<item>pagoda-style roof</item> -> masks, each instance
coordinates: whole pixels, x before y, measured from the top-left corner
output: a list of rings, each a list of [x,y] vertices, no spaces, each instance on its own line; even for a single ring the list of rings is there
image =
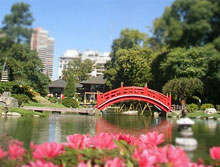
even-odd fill
[[[57,79],[59,80],[52,81],[50,85],[48,86],[51,88],[65,88],[66,86],[66,82],[62,79]],[[83,86],[81,84],[77,83],[75,83],[76,88],[80,88]]]
[[[80,83],[83,84],[87,84],[100,85],[104,85],[106,81],[103,77],[105,76],[101,75],[96,77],[95,77],[82,82]]]

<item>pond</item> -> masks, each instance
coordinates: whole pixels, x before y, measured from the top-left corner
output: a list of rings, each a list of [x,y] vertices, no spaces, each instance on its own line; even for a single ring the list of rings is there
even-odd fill
[[[48,117],[25,117],[15,118],[17,117],[0,118],[0,136],[9,136],[24,142],[24,147],[28,148],[31,140],[36,144],[39,144],[48,141],[65,142],[67,135],[76,133],[83,134],[89,134],[93,136],[98,133],[104,132],[119,133],[127,133],[135,136],[156,130],[160,133],[164,134],[166,138],[166,143],[175,144],[175,138],[179,136],[176,120],[164,118],[160,117],[156,119],[148,116],[138,116],[116,115],[108,114],[101,117],[90,116],[86,115],[63,115],[53,114]],[[194,135],[193,136],[199,143],[198,147],[192,152],[188,152],[188,154],[195,162],[200,157],[206,162],[209,158],[209,148],[215,146],[220,146],[220,121],[210,120],[195,120],[195,124],[193,128]],[[5,137],[0,137],[0,146],[4,147],[5,143]]]

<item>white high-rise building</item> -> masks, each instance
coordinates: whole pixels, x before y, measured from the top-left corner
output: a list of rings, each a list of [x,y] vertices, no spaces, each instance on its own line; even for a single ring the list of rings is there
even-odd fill
[[[74,58],[81,58],[82,60],[83,61],[87,59],[89,59],[93,61],[94,63],[94,68],[90,75],[92,76],[90,77],[95,77],[103,74],[104,70],[105,70],[104,66],[107,61],[110,60],[110,54],[111,53],[107,52],[102,53],[102,54],[97,51],[89,50],[84,51],[82,55],[78,50],[68,50],[63,54],[64,55],[60,57],[58,65],[58,77],[61,78],[63,77],[62,72],[66,67],[67,69],[67,65],[69,62],[74,60]]]
[[[31,49],[34,50],[34,49],[37,51],[38,55],[41,59],[43,64],[43,73],[50,77],[50,79],[52,79],[53,73],[53,64],[54,46],[54,38],[49,37],[49,33],[41,28],[37,28],[32,35],[31,40]]]
[[[63,71],[67,66],[70,61],[73,61],[74,58],[79,58],[80,56],[80,55],[79,51],[75,50],[68,50],[59,58],[58,67],[58,78],[62,78],[62,73]]]

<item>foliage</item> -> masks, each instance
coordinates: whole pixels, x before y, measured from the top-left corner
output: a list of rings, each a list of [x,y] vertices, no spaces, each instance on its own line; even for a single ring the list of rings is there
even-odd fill
[[[150,49],[146,48],[141,48],[137,49],[121,49],[116,52],[116,56],[118,57],[117,61],[115,63],[115,67],[110,69],[110,70],[105,71],[105,75],[109,77],[109,79],[107,82],[107,86],[114,88],[116,88],[120,86],[121,82],[123,82],[125,86],[144,86],[145,84],[151,80],[150,66],[151,56],[152,53]]]
[[[170,80],[175,78],[188,77],[195,77],[201,80],[202,80],[206,77],[210,65],[208,60],[213,58],[215,56],[220,56],[219,52],[212,47],[214,46],[208,45],[210,46],[200,47],[195,47],[190,49],[182,48],[177,48],[162,52],[161,54],[158,54],[152,62],[151,67],[151,69],[153,77],[153,84],[155,89],[160,91],[163,85]],[[218,67],[214,68],[218,73]]]
[[[3,32],[4,32],[17,43],[25,42],[29,43],[32,31],[31,26],[34,20],[30,11],[30,5],[22,2],[18,3],[16,3],[12,5],[11,10],[11,14],[5,16],[3,22]]]
[[[219,111],[220,111],[220,105],[216,105],[216,110]]]
[[[149,55],[150,50],[149,49],[143,50],[141,49],[145,46],[144,43],[145,43],[147,39],[147,35],[144,33],[142,33],[137,30],[127,29],[125,29],[121,31],[120,36],[119,38],[114,40],[112,46],[112,50],[110,54],[111,60],[107,62],[105,66],[107,70],[104,73],[104,77],[107,79],[106,86],[111,89],[116,87],[122,83],[120,82],[128,83],[127,79],[131,81],[135,76],[134,72],[137,70],[137,76],[135,77],[139,77],[140,80],[141,70],[138,69],[139,67],[142,69],[148,64],[147,59]],[[126,71],[126,74],[122,77],[129,77],[125,79],[120,79],[120,75],[121,74]],[[133,58],[137,59],[132,61],[135,62],[133,69],[134,67],[133,71],[131,68],[132,62],[131,62]],[[144,76],[141,82],[146,82],[150,79],[149,78],[146,80],[145,76]],[[142,63],[145,63],[142,65],[138,64],[139,59]],[[127,75],[130,72],[128,71],[132,72],[132,73],[131,77]],[[149,67],[146,67],[148,68],[147,69],[143,71],[149,71]],[[128,61],[127,64],[121,65],[126,62],[124,61]],[[144,83],[138,83],[138,85],[142,84]],[[133,83],[129,83],[130,86]],[[131,57],[129,57],[130,55],[131,53]],[[134,56],[138,56],[137,58]],[[145,57],[145,62],[144,60]],[[123,71],[118,71],[121,70]],[[145,74],[148,75],[150,74]]]
[[[81,58],[75,58],[74,60],[69,62],[66,69],[63,70],[63,78],[66,82],[67,81],[69,77],[74,77],[74,80],[80,82],[81,82],[88,79],[89,77],[89,75],[92,71],[94,65],[94,61],[93,63],[90,59],[87,59],[83,61],[82,60]]]
[[[207,61],[208,65],[208,69],[205,76],[203,80],[205,87],[205,93],[206,101],[210,102],[214,104],[218,104],[219,103],[220,95],[220,91],[219,87],[220,83],[220,54],[218,53],[219,54],[215,53],[217,54],[212,54],[212,55]]]
[[[120,34],[120,36],[119,38],[114,40],[112,46],[112,51],[110,57],[111,55],[111,63],[113,68],[118,56],[116,54],[116,52],[120,49],[127,49],[134,48],[138,47],[143,46],[147,39],[147,35],[144,33],[137,31],[139,30],[134,29],[130,29],[126,28],[128,29],[123,29]]]
[[[64,96],[67,97],[75,97],[76,91],[76,89],[73,75],[71,75],[67,78],[66,87],[64,89]]]
[[[69,107],[73,108],[77,108],[78,106],[78,104],[76,100],[72,98],[66,98],[62,100],[62,104],[65,106],[71,108]]]
[[[49,97],[49,101],[52,103],[57,103],[58,102],[58,98],[56,97]]]
[[[188,98],[194,96],[192,95],[202,94],[203,90],[203,85],[202,81],[196,78],[180,78],[178,79],[174,79],[167,82],[163,87],[162,91],[164,94],[171,93],[173,98],[180,101],[182,100],[186,100]]]
[[[0,80],[0,94],[2,94],[4,92],[9,92],[7,91],[11,92],[13,87],[15,84],[14,82],[1,82]]]
[[[29,47],[27,46],[15,43],[11,40],[8,38],[0,38],[0,69],[2,69],[2,67],[5,61],[6,61],[7,67],[9,74],[9,81],[16,81],[18,84],[23,85],[28,85],[32,87],[43,96],[48,94],[48,92],[49,78],[45,75],[42,72],[42,68],[43,66],[41,60],[35,51],[31,51]]]
[[[137,137],[125,134],[120,134],[100,133],[93,137],[77,134],[67,136],[67,142],[61,144],[54,142],[50,143],[46,142],[42,144],[34,145],[31,141],[30,150],[25,150],[22,143],[16,140],[9,139],[8,149],[5,150],[0,147],[0,162],[4,167],[19,166],[31,167],[36,166],[45,166],[56,167],[60,166],[73,167],[91,166],[104,167],[114,167],[112,166],[122,167],[129,166],[127,167],[158,166],[173,166],[177,167],[184,166],[205,166],[200,160],[197,164],[191,161],[185,152],[179,147],[175,148],[174,146],[170,145],[159,146],[164,140],[164,135],[156,132],[150,132],[152,133],[143,134]],[[217,163],[220,159],[220,147],[214,147],[210,149],[211,158]]]
[[[33,97],[36,93],[29,85],[21,85],[15,82],[1,82],[0,80],[0,93],[2,93],[6,91],[8,91],[12,93],[13,94],[21,94],[28,97],[28,98],[32,99]]]
[[[208,103],[206,104],[202,104],[200,108],[200,110],[204,110],[208,108],[214,108],[214,105],[212,104]]]
[[[165,11],[162,16],[154,21],[154,39],[162,44],[167,44],[171,47],[187,47],[189,48],[193,46],[202,46],[215,40],[220,37],[220,30],[219,32],[220,26],[220,1],[206,0],[175,0],[171,6],[172,7],[167,7]]]
[[[19,107],[23,106],[24,103],[28,103],[29,99],[30,101],[29,97],[23,94],[12,94],[12,98],[13,97],[18,100],[18,103]]]
[[[187,107],[187,111],[190,112],[194,112],[198,110],[199,108],[199,106],[195,104],[191,103],[193,104],[188,104]]]

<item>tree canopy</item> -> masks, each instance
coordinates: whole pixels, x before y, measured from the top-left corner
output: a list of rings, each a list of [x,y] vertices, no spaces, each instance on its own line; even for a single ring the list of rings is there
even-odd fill
[[[174,99],[182,102],[183,105],[187,99],[188,98],[193,96],[200,95],[203,93],[203,82],[200,80],[196,78],[179,78],[177,79],[173,79],[167,82],[163,87],[162,91],[164,94],[171,93]]]
[[[154,21],[154,37],[158,42],[163,44],[167,44],[171,47],[179,47],[179,46],[183,47],[202,46],[206,44],[214,41],[220,37],[220,1],[206,0],[175,0],[171,6],[172,7],[167,7],[165,11],[162,16]]]
[[[71,77],[73,76],[75,81],[78,82],[80,82],[88,79],[89,77],[89,75],[92,71],[94,65],[94,61],[93,63],[90,59],[87,59],[83,61],[82,60],[81,58],[75,58],[74,60],[69,62],[66,69],[63,70],[63,79],[66,80],[69,78],[67,77]]]
[[[46,95],[48,94],[48,90],[49,78],[45,75],[42,72],[42,68],[43,66],[41,60],[35,51],[31,51],[28,46],[16,43],[12,40],[11,39],[6,37],[7,38],[0,38],[0,74],[2,71],[2,67],[5,61],[6,61],[7,67],[9,74],[9,81],[14,81],[18,82],[22,84],[29,85],[32,87],[42,95]]]
[[[111,58],[111,59],[106,65],[106,69],[107,69],[104,74],[104,76],[107,80],[106,86],[111,89],[114,88],[118,87],[121,83],[122,82],[126,85],[131,85],[133,84],[137,86],[144,85],[149,79],[150,81],[149,66],[149,62],[144,61],[148,59],[151,51],[147,48],[143,49],[145,43],[147,39],[147,35],[145,33],[139,32],[138,30],[126,29],[125,29],[121,31],[120,36],[119,38],[114,40],[112,46],[112,50],[110,54]]]
[[[22,2],[18,3],[16,3],[12,5],[11,9],[11,13],[5,16],[3,22],[2,21],[3,27],[2,29],[4,33],[5,33],[17,43],[29,43],[32,31],[32,30],[31,26],[34,20],[30,11],[30,5]]]

